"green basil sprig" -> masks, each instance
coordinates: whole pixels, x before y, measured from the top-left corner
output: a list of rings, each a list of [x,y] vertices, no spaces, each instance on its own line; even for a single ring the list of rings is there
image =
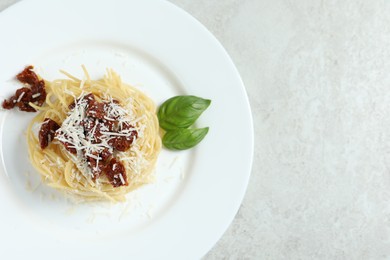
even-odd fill
[[[159,121],[160,127],[167,131],[166,132],[162,140],[164,146],[169,149],[176,150],[183,150],[191,148],[195,146],[200,142],[201,142],[210,129],[208,127],[196,129],[197,128],[189,128],[209,106],[211,102],[211,100],[189,95],[187,96],[176,96],[165,101],[160,107],[157,114]]]
[[[158,111],[158,116],[160,127],[167,131],[179,128],[187,128],[195,123],[195,122],[203,112],[207,109],[211,102],[211,100],[209,100],[194,96],[176,96],[165,101],[160,107]]]
[[[199,143],[201,142],[208,132],[209,128],[205,127],[206,128],[192,129],[179,129],[171,130],[165,133],[162,140],[163,143],[166,148],[174,150],[183,150],[191,148],[195,146]]]

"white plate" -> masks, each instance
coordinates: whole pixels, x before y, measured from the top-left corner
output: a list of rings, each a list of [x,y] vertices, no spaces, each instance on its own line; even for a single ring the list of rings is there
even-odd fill
[[[93,77],[101,77],[107,67],[117,70],[125,81],[140,88],[159,104],[171,96],[182,94],[190,94],[212,99],[212,106],[200,117],[197,126],[210,126],[210,132],[198,147],[184,152],[162,151],[156,170],[157,180],[155,184],[146,186],[129,195],[128,203],[113,205],[100,204],[88,205],[74,205],[57,192],[41,184],[38,175],[29,164],[24,133],[32,114],[15,111],[1,112],[1,132],[0,213],[0,240],[2,256],[6,259],[28,257],[43,259],[157,259],[199,259],[216,243],[233,219],[243,198],[251,170],[253,147],[253,134],[251,113],[243,84],[233,63],[221,45],[200,23],[183,11],[165,1],[78,1],[74,0],[60,1],[38,0],[21,2],[0,13],[0,96],[4,98],[12,94],[20,86],[13,78],[27,64],[35,65],[40,75],[48,80],[60,77],[58,70],[63,69],[78,76],[82,75],[81,64],[85,65]]]

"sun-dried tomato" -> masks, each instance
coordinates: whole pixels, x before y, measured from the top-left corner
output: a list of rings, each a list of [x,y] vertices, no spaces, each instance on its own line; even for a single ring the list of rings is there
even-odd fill
[[[59,129],[60,127],[55,121],[49,118],[45,118],[45,119],[41,126],[39,133],[39,141],[41,149],[42,149],[46,148],[53,139],[55,135],[55,131]]]

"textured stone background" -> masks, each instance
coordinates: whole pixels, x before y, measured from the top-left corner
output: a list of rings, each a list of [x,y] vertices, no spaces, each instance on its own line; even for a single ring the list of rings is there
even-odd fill
[[[255,150],[253,170],[247,193],[237,217],[217,245],[206,255],[204,259],[390,259],[390,14],[390,1],[374,1],[348,0],[343,1],[291,0],[171,0],[201,21],[222,43],[236,64],[246,85],[252,109],[255,128]],[[12,4],[16,0],[0,0],[0,10]]]

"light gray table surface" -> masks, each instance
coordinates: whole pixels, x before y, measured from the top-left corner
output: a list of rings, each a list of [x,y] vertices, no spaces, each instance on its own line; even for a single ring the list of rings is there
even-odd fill
[[[233,59],[245,83],[252,109],[255,131],[255,145],[253,169],[247,192],[237,216],[225,234],[204,259],[390,259],[390,60],[390,1],[381,1],[263,0],[171,0],[202,22],[221,42]],[[0,11],[12,4],[16,0],[0,0]]]

